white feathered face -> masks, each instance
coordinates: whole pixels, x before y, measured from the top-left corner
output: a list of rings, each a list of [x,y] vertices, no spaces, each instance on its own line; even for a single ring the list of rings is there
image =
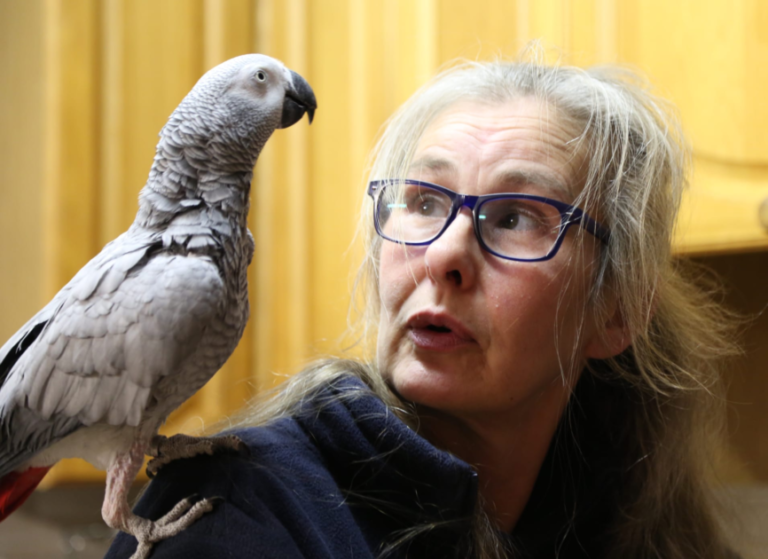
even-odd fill
[[[287,90],[292,87],[292,78],[289,70],[277,61],[267,59],[264,63],[253,63],[244,65],[232,80],[232,84],[229,89],[229,93],[237,96],[249,103],[255,103],[263,107],[269,107],[278,112],[282,110],[282,106]]]
[[[277,61],[264,57],[265,61],[245,64],[232,78],[229,86],[221,98],[228,110],[228,124],[240,132],[239,136],[249,136],[253,134],[270,133],[280,125],[286,94],[293,87],[290,71]]]

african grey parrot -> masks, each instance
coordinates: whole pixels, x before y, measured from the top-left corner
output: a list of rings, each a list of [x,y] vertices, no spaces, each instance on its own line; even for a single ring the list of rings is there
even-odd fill
[[[237,438],[198,439],[181,435],[167,439],[156,434],[159,427],[172,411],[202,387],[230,356],[239,341],[248,317],[247,268],[253,256],[254,241],[247,227],[250,183],[257,156],[274,130],[294,125],[306,112],[311,123],[316,106],[315,94],[304,79],[273,58],[255,54],[233,58],[206,73],[173,113],[162,130],[147,183],[140,194],[138,214],[129,230],[105,246],[53,299],[0,349],[0,520],[22,503],[52,465],[64,457],[80,457],[109,472],[102,514],[108,525],[134,535],[140,542],[135,558],[148,556],[152,543],[177,534],[214,506],[210,499],[181,501],[167,516],[155,522],[133,515],[125,496],[147,453],[155,457],[147,468],[151,474],[173,459],[227,447],[242,448]]]

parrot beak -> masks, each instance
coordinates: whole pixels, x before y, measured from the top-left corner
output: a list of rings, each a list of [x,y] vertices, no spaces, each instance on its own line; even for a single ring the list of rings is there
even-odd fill
[[[316,99],[313,91],[305,79],[295,72],[290,70],[292,81],[292,86],[287,89],[284,102],[281,120],[280,128],[287,128],[299,121],[306,111],[311,125],[317,105]]]

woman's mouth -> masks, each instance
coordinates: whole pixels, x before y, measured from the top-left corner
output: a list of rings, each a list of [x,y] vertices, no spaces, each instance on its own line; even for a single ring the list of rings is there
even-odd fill
[[[458,348],[477,343],[466,328],[453,318],[443,314],[429,313],[419,313],[410,318],[407,324],[409,330],[408,334],[411,341],[420,349],[431,351],[446,352],[454,350]]]

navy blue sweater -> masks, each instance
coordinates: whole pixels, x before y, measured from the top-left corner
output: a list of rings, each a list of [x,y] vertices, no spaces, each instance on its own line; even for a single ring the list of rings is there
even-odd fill
[[[279,419],[263,427],[244,429],[236,433],[249,445],[250,456],[218,455],[177,461],[163,468],[136,507],[136,514],[157,520],[183,498],[193,495],[222,498],[216,508],[179,535],[156,544],[151,559],[184,558],[370,558],[379,557],[386,547],[395,545],[391,557],[468,557],[470,520],[477,500],[477,475],[471,467],[455,457],[434,447],[395,417],[357,378],[347,377],[321,390],[291,417]],[[561,559],[599,557],[602,540],[610,515],[605,498],[612,487],[610,469],[600,466],[601,446],[596,454],[582,442],[578,452],[597,459],[597,470],[574,476],[571,463],[564,475],[563,462],[550,450],[528,504],[513,533],[504,537],[521,557]],[[105,558],[127,558],[135,551],[137,541],[121,532]],[[410,528],[431,526],[415,536]]]

